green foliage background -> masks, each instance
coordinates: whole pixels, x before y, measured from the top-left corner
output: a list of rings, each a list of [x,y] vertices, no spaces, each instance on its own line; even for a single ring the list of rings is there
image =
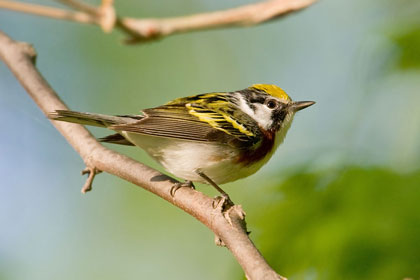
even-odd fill
[[[299,113],[284,143],[269,163],[254,176],[224,186],[235,202],[243,205],[253,240],[277,271],[291,279],[420,279],[420,68],[420,6],[417,0],[379,0],[365,1],[325,0],[303,11],[261,26],[209,31],[178,35],[140,46],[125,46],[119,43],[121,35],[117,32],[105,36],[98,28],[0,10],[0,28],[15,39],[33,43],[38,52],[37,66],[69,107],[75,110],[115,114],[134,113],[178,97],[204,92],[242,89],[254,83],[274,83],[282,87],[296,100],[316,100],[317,104]],[[96,177],[93,192],[83,196],[78,192],[85,179],[77,175],[84,166],[81,160],[39,111],[4,65],[0,63],[0,116],[2,123],[0,146],[0,279],[243,279],[242,271],[227,250],[214,246],[212,234],[203,226],[171,205],[139,188],[106,174]],[[119,14],[138,17],[166,17],[228,8],[253,1],[115,1]],[[161,170],[144,152],[128,147],[109,146]],[[199,186],[200,190],[211,195],[216,194],[206,186]],[[103,136],[108,132],[92,128],[94,135]],[[55,2],[41,0],[36,3],[56,6]]]
[[[286,275],[296,275],[294,279],[401,279],[405,276],[417,276],[420,269],[419,259],[420,243],[420,222],[418,215],[420,192],[419,188],[420,172],[403,175],[381,168],[362,168],[352,166],[333,171],[321,172],[297,172],[284,181],[277,184],[275,189],[283,195],[268,204],[268,208],[256,224],[265,229],[258,238],[269,257],[278,268],[284,267]]]

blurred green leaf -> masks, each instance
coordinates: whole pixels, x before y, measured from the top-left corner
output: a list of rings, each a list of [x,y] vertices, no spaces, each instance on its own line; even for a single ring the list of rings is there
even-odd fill
[[[384,169],[363,169],[356,166],[338,171],[311,173],[297,173],[275,188],[284,195],[266,208],[257,221],[262,233],[255,240],[271,264],[282,274],[295,279],[402,279],[406,277],[419,278],[420,271],[420,172],[403,175]]]
[[[391,38],[398,48],[397,62],[396,66],[400,69],[403,70],[416,68],[420,68],[420,25],[416,25],[414,26],[410,26],[409,28],[401,30],[399,33],[394,34]]]

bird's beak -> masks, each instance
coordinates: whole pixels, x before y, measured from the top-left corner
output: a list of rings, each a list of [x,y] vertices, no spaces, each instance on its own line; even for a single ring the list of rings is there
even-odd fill
[[[311,101],[295,101],[294,103],[293,101],[290,107],[292,111],[296,112],[308,107],[316,103],[317,102]]]

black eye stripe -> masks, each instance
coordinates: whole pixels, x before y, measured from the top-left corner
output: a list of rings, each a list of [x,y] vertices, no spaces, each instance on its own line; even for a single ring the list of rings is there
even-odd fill
[[[254,96],[256,97],[251,97],[250,100],[251,103],[257,103],[264,104],[264,103],[266,99],[265,97],[259,96]]]
[[[245,101],[250,108],[255,112],[256,108],[256,107],[253,103],[249,98],[245,98]]]
[[[240,92],[243,96],[249,105],[250,104],[255,103],[259,103],[264,104],[265,100],[270,96],[264,92],[256,92],[255,90],[245,89],[246,90],[241,90]]]

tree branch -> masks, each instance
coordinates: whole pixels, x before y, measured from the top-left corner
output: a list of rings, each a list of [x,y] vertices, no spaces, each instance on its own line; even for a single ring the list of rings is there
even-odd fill
[[[216,209],[212,207],[213,199],[191,188],[180,188],[173,197],[169,194],[175,182],[175,180],[130,158],[104,147],[81,125],[63,122],[51,121],[56,128],[83,159],[90,173],[89,179],[85,185],[84,190],[88,189],[95,174],[99,170],[115,175],[147,190],[159,196],[193,216],[215,233],[219,240],[219,244],[224,244],[232,253],[242,267],[248,279],[285,279],[276,273],[267,263],[247,235],[244,213],[240,205],[234,205],[226,211],[221,210],[221,206]],[[59,98],[56,93],[38,71],[34,64],[36,54],[32,46],[26,43],[14,41],[5,34],[0,31],[0,58],[4,61],[44,114],[60,109],[67,109],[66,105]]]
[[[0,8],[1,8],[53,18],[98,25],[106,32],[116,28],[125,33],[128,37],[124,42],[132,44],[139,43],[165,37],[170,35],[201,30],[240,26],[250,26],[266,22],[305,8],[314,3],[317,0],[272,0],[243,6],[227,10],[184,16],[168,18],[151,18],[141,19],[125,17],[117,17],[111,0],[103,0],[101,6],[97,7],[86,4],[76,0],[58,0],[62,3],[78,11],[71,11],[39,5],[12,1],[8,0],[0,0]]]
[[[0,8],[7,9],[15,11],[41,16],[48,17],[56,19],[67,20],[87,24],[98,24],[96,19],[90,15],[84,12],[77,12],[56,8],[41,5],[19,2],[4,0],[0,0]]]

